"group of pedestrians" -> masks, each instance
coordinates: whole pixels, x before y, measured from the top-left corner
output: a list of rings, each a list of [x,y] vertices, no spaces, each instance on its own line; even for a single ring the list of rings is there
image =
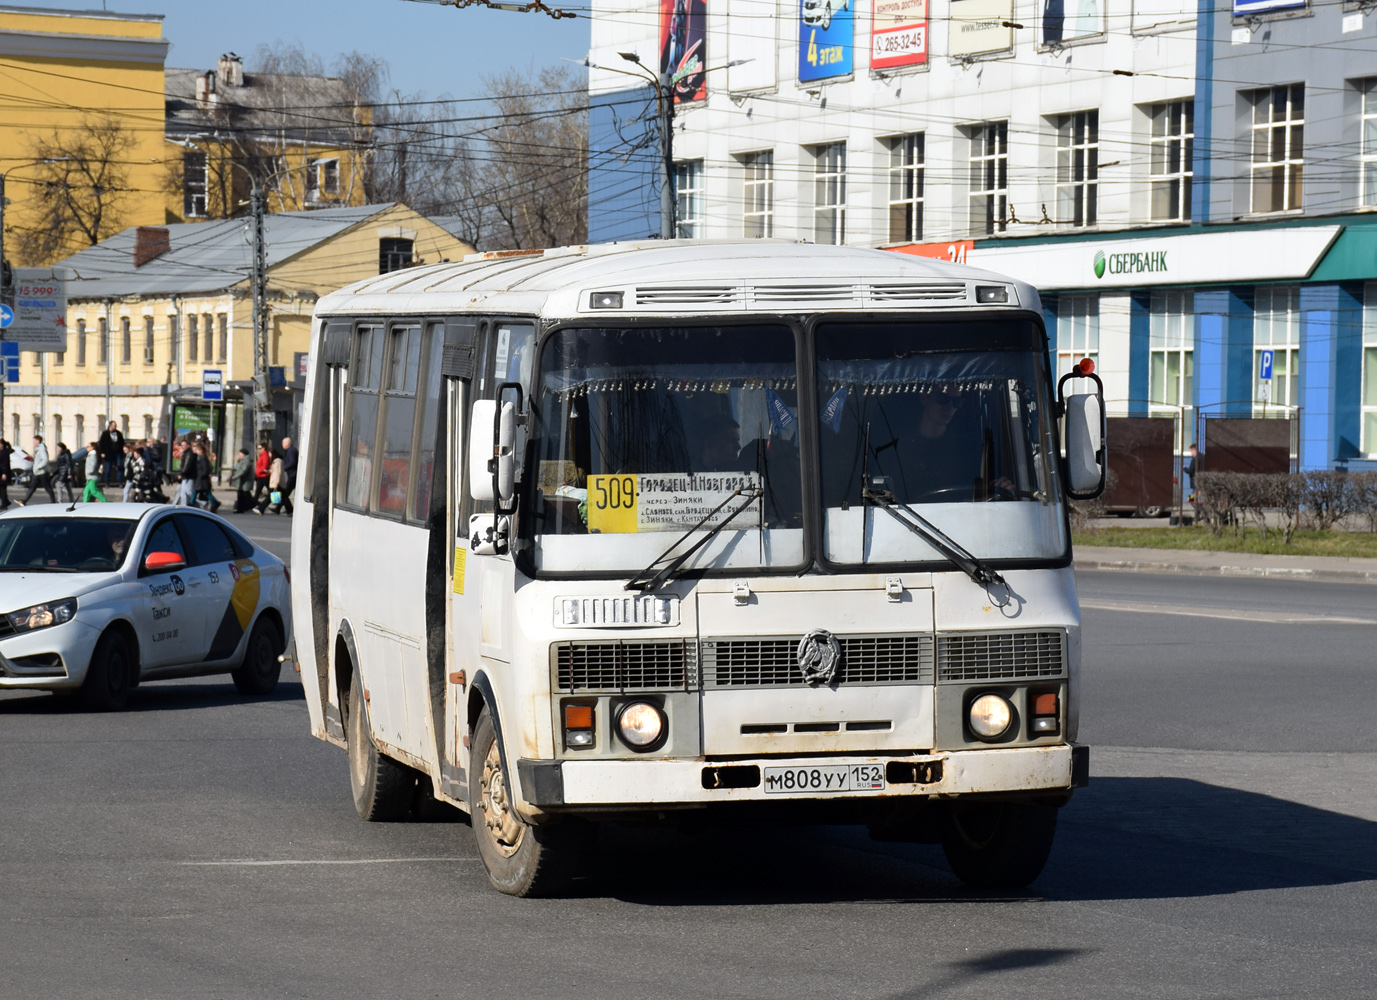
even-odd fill
[[[260,443],[256,458],[251,461],[246,448],[239,451],[230,479],[236,490],[235,512],[240,513],[252,510],[261,516],[270,510],[275,514],[293,514],[291,498],[297,477],[298,453],[290,437],[283,437],[280,448],[271,448],[267,442]]]

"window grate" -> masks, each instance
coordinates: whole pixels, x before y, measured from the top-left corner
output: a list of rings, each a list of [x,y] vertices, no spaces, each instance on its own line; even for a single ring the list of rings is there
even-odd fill
[[[552,647],[557,687],[561,692],[686,690],[696,684],[694,665],[695,642],[683,638],[649,642],[596,641],[556,643]]]
[[[937,674],[940,681],[973,681],[1054,677],[1063,675],[1065,671],[1065,634],[1058,631],[1006,632],[974,634],[970,633],[941,635],[937,640]]]
[[[797,662],[797,638],[772,639],[726,639],[704,640],[701,653],[704,678],[713,687],[807,686]],[[837,672],[836,684],[933,683],[933,641],[930,635],[887,635],[879,636],[839,637],[843,660]]]

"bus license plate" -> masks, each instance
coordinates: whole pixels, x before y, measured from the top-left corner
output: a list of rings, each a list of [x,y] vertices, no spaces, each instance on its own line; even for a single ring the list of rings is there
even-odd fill
[[[764,789],[766,793],[790,793],[821,794],[861,790],[882,790],[886,787],[883,766],[878,764],[862,764],[858,765],[830,765],[764,768]]]

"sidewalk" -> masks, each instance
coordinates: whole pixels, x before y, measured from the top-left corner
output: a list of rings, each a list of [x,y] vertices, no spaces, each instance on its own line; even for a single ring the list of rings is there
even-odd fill
[[[1243,577],[1257,577],[1328,582],[1377,584],[1377,559],[1309,556],[1261,555],[1246,553],[1095,546],[1076,546],[1073,550],[1075,569],[1106,570]]]

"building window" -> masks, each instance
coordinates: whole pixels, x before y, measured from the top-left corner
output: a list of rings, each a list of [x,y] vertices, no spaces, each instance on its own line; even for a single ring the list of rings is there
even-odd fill
[[[1300,208],[1302,204],[1304,105],[1304,85],[1297,84],[1252,92],[1250,98],[1253,107],[1251,173],[1251,211],[1255,213],[1281,212]]]
[[[380,242],[379,274],[384,274],[411,266],[413,257],[413,241],[409,239],[397,238],[382,238]]]
[[[1287,409],[1298,405],[1300,337],[1299,288],[1295,286],[1264,286],[1256,288],[1254,319],[1254,364],[1253,368],[1255,415],[1262,415],[1268,405],[1276,408],[1269,415],[1286,417]],[[1261,352],[1268,349],[1274,351],[1271,384],[1261,381]]]
[[[178,363],[181,358],[181,342],[179,316],[171,313],[168,317],[169,345],[169,363]]]
[[[55,414],[52,418],[53,423],[52,432],[52,439],[55,444],[63,442],[62,433],[62,429],[63,419],[61,415]],[[54,447],[54,452],[57,450]]]
[[[121,338],[121,364],[127,365],[131,363],[132,359],[132,343],[131,324],[130,317],[126,316],[120,318]]]
[[[108,323],[106,318],[102,317],[98,320],[98,363],[103,366],[108,366],[109,362],[109,338]]]
[[[32,415],[32,436],[37,437],[42,434],[42,426],[40,416],[37,412]]]
[[[1377,206],[1377,78],[1362,82],[1362,103],[1360,148],[1361,168],[1362,204],[1370,207]]]
[[[1182,453],[1190,442],[1185,439],[1193,427],[1193,355],[1194,333],[1193,292],[1188,291],[1154,291],[1151,295],[1149,309],[1150,339],[1150,402],[1155,405],[1154,415],[1179,417],[1176,447]]]
[[[815,149],[814,192],[814,239],[819,244],[840,245],[845,242],[846,166],[846,143],[835,143]]]
[[[192,362],[199,361],[199,347],[198,314],[192,313],[188,316],[187,337],[187,361]]]
[[[1056,215],[1059,223],[1076,227],[1095,226],[1097,217],[1098,165],[1098,111],[1093,110],[1058,116],[1053,120],[1057,132]]]
[[[925,140],[923,132],[892,138],[889,142],[889,198],[888,241],[892,243],[918,241],[922,239],[923,221]]]
[[[61,366],[65,365],[66,344],[66,338],[64,334],[64,346],[61,351],[55,352],[54,359],[54,364],[57,366]]]
[[[1099,303],[1097,295],[1064,295],[1059,298],[1057,309],[1057,356],[1056,373],[1058,377],[1067,372],[1083,358],[1089,358],[1098,365],[1099,329]]]
[[[1188,99],[1151,105],[1148,112],[1151,123],[1149,168],[1150,172],[1150,216],[1153,221],[1189,221],[1191,213],[1192,160],[1193,150],[1193,101]]]
[[[144,316],[144,365],[152,365],[154,362],[154,350],[155,346],[154,333],[154,316]]]
[[[222,362],[227,362],[228,348],[228,315],[223,313],[218,315],[218,344],[217,361]]]
[[[85,441],[85,422],[83,413],[75,416],[75,444],[77,448],[83,447],[91,442]]]
[[[765,151],[744,156],[741,161],[744,169],[744,189],[743,234],[747,237],[773,237],[774,192],[773,163],[773,151]]]
[[[213,358],[214,342],[214,331],[213,318],[211,314],[202,314],[203,346],[203,357],[206,362],[211,362]]]
[[[145,414],[143,418],[143,436],[144,440],[151,440],[153,437],[153,419],[151,415]]]
[[[321,174],[320,182],[322,191],[327,194],[337,194],[339,190],[339,167],[338,160],[333,159],[322,162],[320,166]]]
[[[1377,455],[1377,282],[1368,282],[1364,289],[1362,381],[1361,412],[1361,451],[1368,456]]]
[[[77,322],[77,355],[76,364],[79,366],[85,366],[87,362],[86,358],[87,354],[87,324],[85,319],[79,319]]]
[[[20,417],[17,412],[12,415],[12,439],[13,445],[17,448],[19,444],[21,434],[20,429]]]
[[[126,413],[125,415],[121,415],[120,424],[121,433],[127,438],[128,438],[130,431],[130,418]]]
[[[206,217],[207,213],[206,197],[208,173],[207,156],[202,152],[187,151],[183,155],[183,181],[184,217]]]
[[[989,122],[975,127],[970,133],[969,190],[969,227],[972,235],[990,235],[1007,230],[1007,188],[1008,122]]]
[[[680,162],[675,164],[675,185],[677,236],[684,238],[698,238],[704,236],[704,164],[702,160]]]

